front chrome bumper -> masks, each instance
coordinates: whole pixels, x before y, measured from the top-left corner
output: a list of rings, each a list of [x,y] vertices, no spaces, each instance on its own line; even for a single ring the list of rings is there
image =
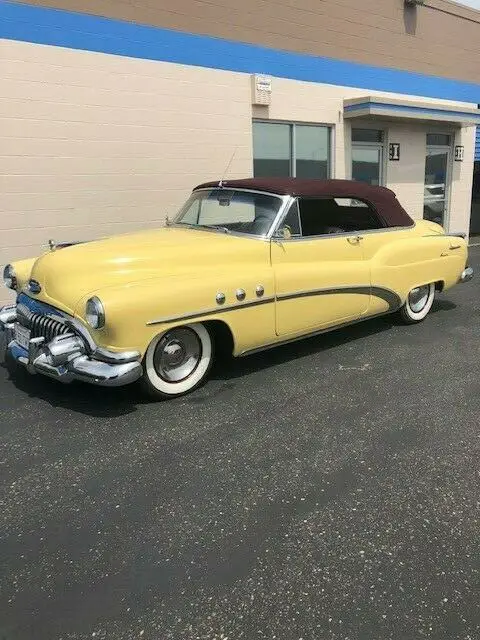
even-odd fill
[[[112,387],[127,385],[141,377],[142,371],[140,360],[140,353],[134,351],[118,353],[97,347],[84,327],[71,318],[68,324],[73,332],[55,337],[47,343],[43,337],[30,338],[28,351],[15,340],[16,304],[0,308],[0,349],[24,366],[31,373],[40,373],[65,383],[77,380],[101,386]]]

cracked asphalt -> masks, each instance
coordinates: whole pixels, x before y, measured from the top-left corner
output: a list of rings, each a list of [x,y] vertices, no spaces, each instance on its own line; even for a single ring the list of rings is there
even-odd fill
[[[1,498],[0,509],[0,640],[136,639],[153,640],[420,640],[478,640],[480,636],[480,529],[480,282],[480,277],[439,297],[431,314],[421,325],[405,327],[384,318],[217,367],[209,384],[182,400],[151,405],[136,389],[103,390],[80,385],[65,386],[0,365]],[[480,274],[480,248],[471,248],[471,263]]]

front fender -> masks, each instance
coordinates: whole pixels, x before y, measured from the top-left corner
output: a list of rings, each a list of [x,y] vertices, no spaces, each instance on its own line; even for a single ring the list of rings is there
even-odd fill
[[[227,325],[233,335],[235,355],[245,350],[274,340],[275,332],[274,278],[270,269],[266,267],[260,275],[257,268],[246,268],[241,274],[201,272],[194,276],[172,276],[98,290],[82,299],[77,306],[75,316],[87,326],[95,342],[101,346],[114,350],[136,350],[143,354],[154,337],[172,327],[197,322],[221,321]],[[98,296],[104,305],[107,325],[101,330],[92,330],[85,322],[85,308],[87,300],[92,295]],[[237,299],[237,289],[242,289],[245,293],[244,299]],[[217,300],[217,294],[224,294],[225,299],[220,304]]]
[[[34,258],[26,259],[13,262],[10,263],[14,269],[17,281],[17,291],[21,291],[24,287],[30,278],[31,271],[37,259],[36,257]]]

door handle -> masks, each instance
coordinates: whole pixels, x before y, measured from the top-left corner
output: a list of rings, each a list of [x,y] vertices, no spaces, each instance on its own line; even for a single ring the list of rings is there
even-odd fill
[[[451,245],[450,248],[451,252],[453,250],[460,249],[461,247],[461,245]]]
[[[347,239],[350,244],[358,244],[362,239],[363,241],[363,236],[358,235],[356,236],[348,237]]]

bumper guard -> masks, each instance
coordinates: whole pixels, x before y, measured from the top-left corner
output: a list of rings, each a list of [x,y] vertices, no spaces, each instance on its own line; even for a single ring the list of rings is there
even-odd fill
[[[472,267],[466,267],[462,273],[459,280],[459,283],[464,283],[468,282],[472,280],[474,276],[474,271]]]
[[[8,305],[0,309],[0,351],[10,355],[14,360],[22,364],[32,374],[39,373],[66,383],[76,380],[100,386],[111,387],[127,385],[141,377],[142,371],[139,352],[114,352],[96,346],[91,337],[82,325],[74,319],[69,319],[67,323],[72,332],[64,335],[57,336],[47,343],[43,337],[34,337],[29,340],[28,350],[18,343],[15,339],[16,305]]]

